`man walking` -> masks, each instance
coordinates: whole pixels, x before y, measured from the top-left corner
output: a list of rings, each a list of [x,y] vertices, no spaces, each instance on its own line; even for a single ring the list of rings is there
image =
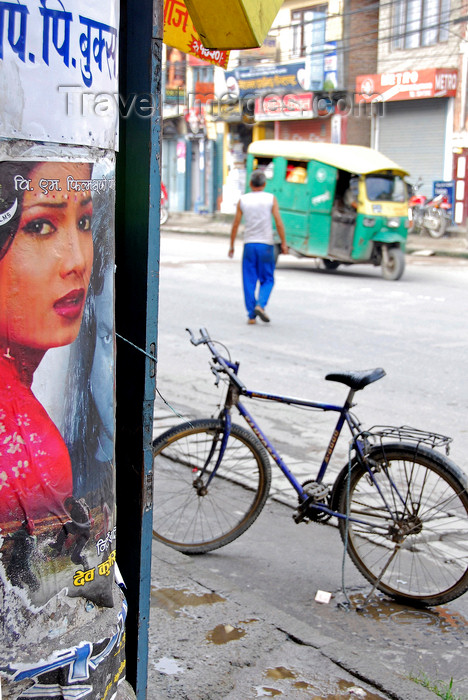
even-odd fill
[[[252,173],[250,180],[251,191],[241,196],[238,203],[231,231],[229,258],[234,256],[234,244],[242,217],[244,217],[244,246],[242,263],[243,285],[245,303],[248,315],[248,324],[255,324],[257,315],[264,322],[270,321],[265,309],[274,284],[275,257],[274,252],[274,238],[272,222],[273,217],[281,243],[281,251],[285,254],[289,251],[286,243],[284,226],[280,214],[277,199],[273,194],[265,192],[266,180],[264,172],[257,170]],[[259,283],[258,299],[256,297],[257,283]]]

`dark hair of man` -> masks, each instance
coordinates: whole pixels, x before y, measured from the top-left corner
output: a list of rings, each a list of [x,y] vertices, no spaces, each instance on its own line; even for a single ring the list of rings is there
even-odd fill
[[[264,172],[260,170],[255,170],[252,174],[250,180],[250,186],[252,187],[259,188],[265,186],[266,182],[266,178]]]

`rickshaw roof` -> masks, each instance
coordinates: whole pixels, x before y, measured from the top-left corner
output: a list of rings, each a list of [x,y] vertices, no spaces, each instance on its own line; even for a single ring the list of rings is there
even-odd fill
[[[326,143],[315,143],[306,141],[278,140],[269,139],[252,142],[248,148],[248,152],[254,155],[272,158],[279,156],[298,161],[306,161],[315,160],[352,173],[365,174],[381,171],[390,170],[402,175],[408,175],[407,171],[389,158],[378,151],[364,146]]]

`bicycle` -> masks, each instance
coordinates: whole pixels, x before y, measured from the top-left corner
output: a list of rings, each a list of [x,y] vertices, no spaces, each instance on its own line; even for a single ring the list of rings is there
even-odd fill
[[[245,532],[258,517],[268,497],[271,478],[270,456],[298,494],[298,505],[293,515],[295,522],[324,521],[336,516],[343,544],[356,567],[372,585],[372,592],[377,589],[398,601],[423,606],[444,604],[462,595],[468,588],[468,480],[460,469],[436,448],[445,448],[447,454],[451,438],[409,427],[375,426],[365,431],[352,411],[355,393],[386,375],[383,369],[329,373],[324,379],[344,384],[349,390],[343,406],[248,390],[238,377],[239,363],[232,360],[225,345],[211,339],[206,329],[201,329],[198,340],[188,328],[192,345],[206,344],[211,353],[210,366],[218,386],[221,379],[228,385],[220,417],[187,421],[168,430],[154,440],[154,538],[186,554],[206,553],[228,544]],[[240,396],[337,413],[338,419],[315,479],[299,483],[270,441],[240,401]],[[332,484],[323,483],[337,441],[345,424],[351,433],[349,460]],[[232,422],[231,412],[234,406],[247,423],[251,431]],[[224,348],[224,357],[217,349],[218,344]]]

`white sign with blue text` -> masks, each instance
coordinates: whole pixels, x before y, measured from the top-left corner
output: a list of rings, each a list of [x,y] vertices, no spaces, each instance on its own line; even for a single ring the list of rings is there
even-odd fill
[[[8,100],[0,101],[0,138],[9,138],[60,143],[77,144],[113,149],[117,148],[117,129],[119,110],[118,79],[118,45],[119,3],[115,0],[103,0],[98,3],[88,0],[23,0],[8,2],[1,0],[0,5],[0,94],[8,95]]]

